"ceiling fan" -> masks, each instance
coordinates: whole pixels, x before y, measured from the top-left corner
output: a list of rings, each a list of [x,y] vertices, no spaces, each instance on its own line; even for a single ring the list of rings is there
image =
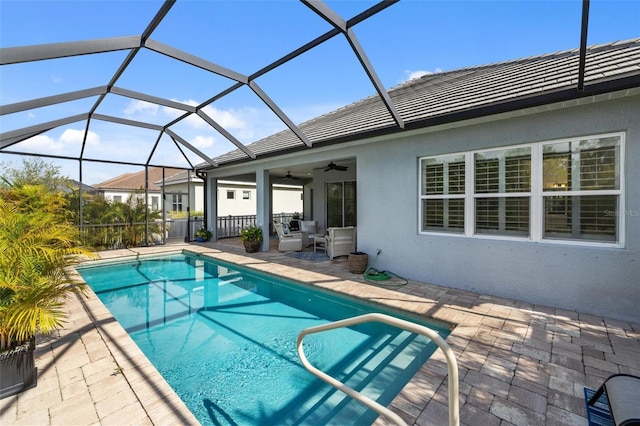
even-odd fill
[[[335,164],[332,160],[326,167],[324,170],[326,172],[331,170],[342,171],[347,171],[348,167],[346,166],[342,166]]]
[[[301,179],[292,175],[291,174],[289,170],[286,175],[283,177],[281,178],[284,180],[296,180]]]

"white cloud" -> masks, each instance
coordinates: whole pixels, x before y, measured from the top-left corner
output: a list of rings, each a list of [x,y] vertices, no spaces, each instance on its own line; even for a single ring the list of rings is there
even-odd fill
[[[210,147],[214,145],[214,139],[213,137],[203,136],[196,136],[191,142],[195,147],[200,148],[206,148]]]
[[[233,108],[229,110],[220,110],[210,106],[203,108],[203,112],[214,120],[224,128],[227,129],[244,129],[248,127],[247,121],[242,118],[250,114],[251,116],[255,108],[245,107],[238,109]]]
[[[442,69],[438,68],[437,67],[434,71],[422,70],[410,71],[412,70],[405,70],[404,74],[405,76],[404,80],[400,81],[403,82],[422,77],[422,76],[442,72]]]
[[[239,140],[247,144],[280,131],[286,128],[285,124],[267,107],[261,108],[246,106],[236,108],[220,109],[208,104],[202,111]],[[193,144],[204,148],[215,145],[222,149],[225,143],[220,144],[218,134],[203,119],[192,113],[189,117],[176,124],[172,129],[186,140]],[[299,105],[283,108],[293,122],[297,124],[344,106],[340,104],[328,104]],[[164,107],[161,111],[170,118],[176,118],[184,113],[175,109]],[[200,104],[192,99],[187,100],[171,99],[174,101],[193,106]],[[200,132],[204,130],[214,132],[211,136],[205,136]],[[228,150],[234,150],[235,146],[227,146]],[[200,142],[204,145],[196,145]]]
[[[62,134],[58,140],[64,144],[78,144],[82,143],[84,136],[85,132],[84,130],[70,129],[66,129]],[[87,135],[86,143],[92,145],[98,145],[100,142],[100,137],[95,132],[89,131]]]
[[[30,149],[36,152],[46,152],[56,154],[60,154],[64,153],[64,149],[65,147],[63,143],[45,135],[38,135],[24,141],[20,145],[21,148],[25,148]]]
[[[19,147],[35,152],[59,155],[65,155],[74,156],[78,155],[78,151],[84,136],[84,130],[72,129],[66,129],[57,139],[46,135],[38,135],[28,139],[21,143]],[[87,135],[87,144],[92,145],[100,145],[100,137],[94,132],[89,131]]]
[[[247,122],[243,117],[251,113],[252,108],[244,108],[224,110],[218,109],[210,105],[202,109],[204,113],[224,128],[228,130],[237,129],[244,129],[248,126]],[[210,126],[205,121],[195,114],[192,114],[182,121],[192,128],[197,129],[205,128]],[[163,112],[168,116],[172,118],[177,118],[185,112],[171,108],[164,107]],[[193,106],[200,105],[194,100],[174,100],[174,101]]]
[[[53,75],[55,76],[51,76],[51,79],[54,84],[58,84],[62,83],[63,79],[61,77],[57,76]]]
[[[241,142],[247,144],[285,129],[286,127],[268,107],[243,106],[236,108],[221,109],[209,104],[202,111]],[[215,157],[236,148],[205,121],[196,114],[192,114],[171,127],[179,136],[208,155]],[[289,118],[296,124],[333,110],[341,106],[336,104],[316,104],[284,108],[285,112],[290,113]],[[169,120],[177,118],[184,114],[184,111],[162,106],[158,106],[161,115]],[[143,111],[147,103],[135,101],[131,103],[128,109],[131,113]],[[192,106],[196,106],[200,103],[192,99],[172,99],[173,101]],[[104,143],[105,148],[110,144]]]
[[[185,113],[183,110],[176,109],[168,107],[163,107],[162,110],[163,113],[170,118],[173,119],[177,118]],[[185,100],[171,99],[172,101],[184,104],[191,106],[196,106],[200,104],[200,103],[194,100]]]
[[[159,106],[155,104],[144,101],[138,100],[132,100],[129,104],[124,110],[123,112],[128,115],[133,115],[138,113],[145,114],[153,116],[156,116]]]

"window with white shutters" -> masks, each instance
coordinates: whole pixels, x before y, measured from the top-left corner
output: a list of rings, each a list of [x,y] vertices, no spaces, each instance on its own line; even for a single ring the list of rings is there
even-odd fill
[[[482,236],[516,238],[538,241],[575,241],[622,245],[623,229],[623,180],[621,174],[623,164],[624,133],[613,134],[538,143],[488,150],[420,158],[419,231],[423,233],[440,232],[482,237]]]
[[[531,147],[479,152],[474,154],[475,218],[475,234],[481,234],[522,236],[529,237],[529,220],[531,189]]]
[[[422,162],[421,169],[422,190],[421,194],[422,218],[422,231],[444,231],[462,233],[464,229],[465,187],[465,155],[453,156],[427,159]]]

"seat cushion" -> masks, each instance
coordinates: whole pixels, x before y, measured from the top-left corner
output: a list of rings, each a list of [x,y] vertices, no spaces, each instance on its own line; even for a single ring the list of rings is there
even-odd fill
[[[634,376],[621,374],[610,377],[605,383],[605,388],[610,407],[611,414],[616,425],[640,425],[640,378]]]

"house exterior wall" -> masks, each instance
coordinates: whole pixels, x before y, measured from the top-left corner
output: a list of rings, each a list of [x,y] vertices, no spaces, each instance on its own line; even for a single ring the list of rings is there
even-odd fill
[[[280,167],[284,161],[299,164],[354,158],[357,163],[346,172],[313,172],[312,182],[304,186],[314,211],[304,211],[305,218],[317,220],[321,229],[326,229],[325,186],[327,182],[357,180],[357,250],[366,252],[377,269],[391,271],[408,279],[513,299],[536,305],[542,305],[640,322],[640,189],[640,96],[635,96],[592,103],[592,98],[585,99],[581,105],[541,107],[534,112],[515,112],[508,116],[447,125],[446,129],[433,129],[346,143],[304,153],[255,161],[208,172],[222,180],[229,173],[243,174]],[[420,234],[419,229],[419,158],[424,157],[619,132],[625,133],[623,183],[624,210],[622,218],[625,222],[623,247],[572,244],[568,242],[541,242],[493,237],[469,237],[440,233]],[[378,248],[382,253],[375,259]]]
[[[640,122],[640,97],[634,97],[590,104],[401,138],[390,141],[364,145],[357,148],[358,230],[358,250],[374,255],[378,249],[383,250],[376,262],[376,269],[392,271],[406,278],[539,304],[640,322]],[[420,157],[620,131],[627,133],[624,155],[624,194],[625,246],[620,248],[456,236],[441,234],[419,235],[418,224],[419,161]]]
[[[204,212],[205,208],[204,197],[204,184],[200,178],[196,182],[192,182],[190,195],[192,200],[193,206],[193,211]]]
[[[187,182],[177,183],[167,183],[165,186],[165,193],[169,194],[172,193],[179,193],[183,194],[183,200],[182,211],[185,211],[189,205],[191,212],[202,212],[204,208],[203,187],[202,180],[194,181],[189,184]],[[167,196],[166,205],[166,211],[172,211],[172,200],[171,196]],[[186,194],[189,194],[189,200],[186,199]]]
[[[218,183],[217,196],[218,217],[232,215],[256,215],[256,188],[255,184],[235,183],[225,183]],[[274,186],[272,193],[272,202],[274,213],[287,212],[285,213],[301,212],[303,208],[303,202],[301,197],[302,191],[300,187],[278,186]],[[227,191],[235,193],[233,199],[227,198]],[[248,199],[243,198],[243,193],[248,191],[249,195]]]
[[[303,200],[302,196],[303,192],[300,188],[280,186],[278,187],[273,187],[272,196],[273,213],[292,213],[296,212],[301,213],[303,212]]]
[[[224,182],[218,184],[217,193],[218,216],[236,216],[256,214],[256,189],[254,184]],[[273,190],[273,201],[278,213],[283,212],[289,213],[302,211],[301,189],[299,187],[275,186]],[[168,193],[175,193],[190,194],[191,212],[204,212],[204,195],[202,180],[192,181],[189,188],[186,182],[180,183],[167,183],[164,190]],[[167,211],[172,211],[171,197],[167,197]],[[227,191],[234,193],[234,199],[227,198]],[[183,212],[187,207],[186,197],[183,201]],[[248,199],[242,197],[246,191],[249,195]]]
[[[252,215],[256,214],[256,192],[255,185],[235,184],[220,184],[219,182],[217,190],[217,204],[218,208],[217,217],[233,215]],[[249,191],[249,199],[243,198],[243,194],[245,191]],[[230,200],[227,196],[228,191],[234,194],[234,198]]]
[[[113,202],[116,197],[120,197],[121,202],[125,203],[133,192],[128,191],[102,190],[98,191],[103,195],[106,200]],[[153,197],[157,197],[158,206],[161,211],[162,203],[161,194],[157,192],[148,192],[148,204],[149,208],[153,207]],[[144,198],[144,191],[142,191],[139,196],[140,198]]]

